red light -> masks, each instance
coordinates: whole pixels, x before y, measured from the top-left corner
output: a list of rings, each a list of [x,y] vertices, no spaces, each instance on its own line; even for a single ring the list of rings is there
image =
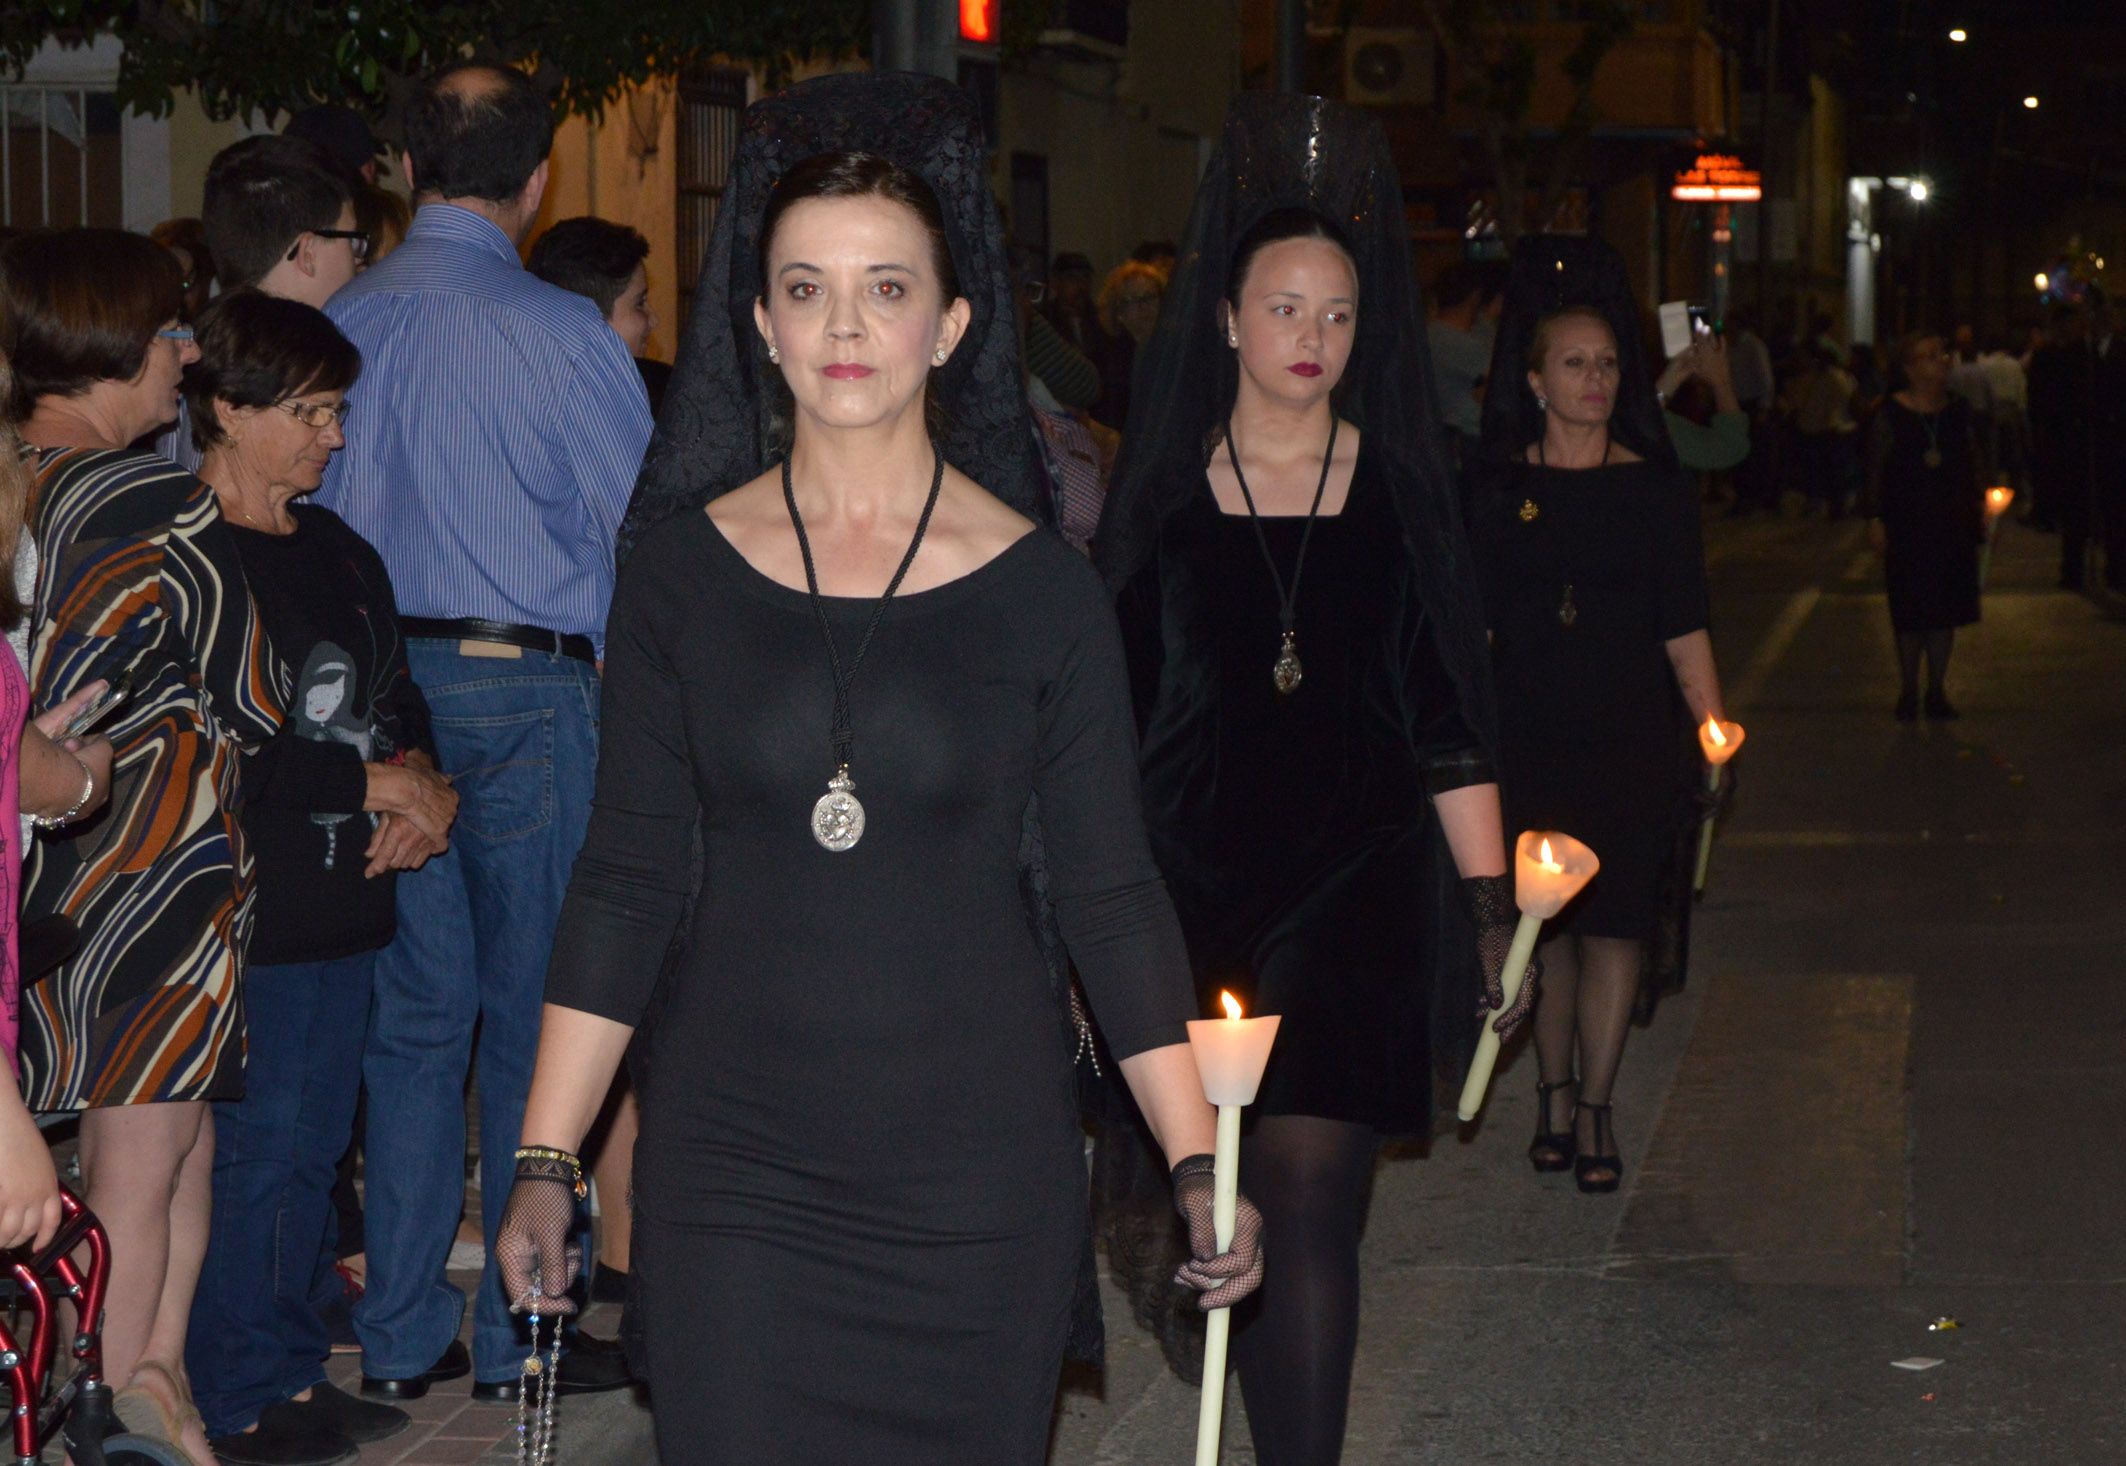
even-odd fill
[[[959,33],[963,41],[982,43],[995,43],[999,37],[999,12],[1002,0],[959,0]]]

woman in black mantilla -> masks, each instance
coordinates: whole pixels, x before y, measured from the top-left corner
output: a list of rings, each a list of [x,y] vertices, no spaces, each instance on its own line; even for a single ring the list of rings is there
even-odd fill
[[[1870,520],[1871,542],[1882,555],[1902,685],[1894,715],[1901,721],[1913,721],[1922,709],[1919,680],[1922,652],[1927,662],[1926,717],[1940,721],[1958,716],[1946,693],[1946,673],[1956,629],[1980,620],[1979,550],[1984,540],[1984,495],[1988,466],[1968,403],[1948,390],[1950,361],[1941,335],[1920,332],[1900,342],[1896,365],[1903,384],[1883,401],[1868,434],[1863,508]]]
[[[1340,1454],[1359,1311],[1358,1238],[1381,1139],[1427,1132],[1435,1080],[1457,1083],[1482,1012],[1496,1006],[1513,907],[1490,751],[1491,702],[1479,598],[1439,441],[1396,173],[1377,123],[1315,97],[1248,95],[1236,100],[1201,190],[1135,402],[1094,560],[1119,595],[1140,727],[1147,820],[1186,935],[1201,1002],[1228,987],[1253,1011],[1283,1018],[1243,1147],[1242,1172],[1278,1254],[1259,1301],[1238,1314],[1235,1353],[1258,1459],[1266,1466],[1334,1462]],[[1498,1026],[1510,1029],[1533,999],[1534,982]],[[1471,908],[1485,956],[1472,950]]]
[[[513,1299],[565,1311],[574,1155],[660,977],[636,1170],[633,1265],[660,1453],[669,1463],[1038,1463],[1043,1457],[1086,1234],[1086,1186],[1066,1024],[1020,889],[1022,820],[1037,792],[1055,914],[1123,1073],[1161,1140],[1196,1245],[1183,1277],[1213,1305],[1247,1295],[1261,1275],[1254,1208],[1223,1255],[1210,1231],[1212,1114],[1186,1044],[1186,953],[1142,832],[1121,644],[1097,578],[1078,554],[1029,519],[1039,500],[1010,293],[980,130],[965,94],[933,78],[859,76],[810,81],[752,108],[643,481],[612,613],[596,806],[555,942],[538,1063],[498,1252]]]
[[[1483,564],[1500,706],[1502,777],[1509,828],[1558,829],[1588,843],[1602,862],[1598,876],[1547,930],[1540,950],[1546,975],[1535,1021],[1540,1111],[1530,1160],[1540,1172],[1574,1169],[1582,1191],[1615,1191],[1623,1171],[1609,1117],[1612,1092],[1648,942],[1658,931],[1681,818],[1678,687],[1695,723],[1720,713],[1720,691],[1707,629],[1707,591],[1695,488],[1678,469],[1639,340],[1624,262],[1601,240],[1533,235],[1517,247],[1495,345],[1480,458],[1472,479],[1473,535]]]

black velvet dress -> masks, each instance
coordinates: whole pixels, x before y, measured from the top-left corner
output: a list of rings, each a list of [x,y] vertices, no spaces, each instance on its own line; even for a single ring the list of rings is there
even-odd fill
[[[1478,504],[1473,529],[1491,622],[1501,726],[1501,790],[1509,840],[1529,828],[1560,830],[1591,846],[1601,863],[1599,874],[1546,932],[1650,940],[1655,934],[1684,805],[1677,767],[1678,738],[1685,718],[1664,643],[1708,625],[1708,598],[1696,495],[1683,473],[1648,461],[1567,471],[1522,463],[1503,466],[1498,487]]]
[[[1199,472],[1197,493],[1163,522],[1154,554],[1125,589],[1120,608],[1139,712],[1147,824],[1180,917],[1205,1011],[1226,987],[1253,1013],[1283,1016],[1253,1115],[1299,1114],[1369,1124],[1391,1134],[1421,1133],[1430,1114],[1432,1025],[1438,1021],[1431,981],[1439,852],[1427,795],[1494,777],[1439,655],[1377,458],[1362,444],[1345,510],[1316,522],[1299,590],[1295,620],[1305,679],[1291,695],[1279,696],[1271,678],[1281,638],[1277,593],[1247,517],[1225,515]],[[1286,516],[1262,521],[1282,573],[1290,577],[1306,519]],[[1473,997],[1466,1004],[1451,1020],[1469,1024]]]
[[[633,1024],[641,1017],[688,893],[691,840],[699,829],[705,866],[687,937],[650,1026],[634,1254],[660,1455],[669,1464],[1039,1463],[1042,1459],[1087,1226],[1087,1189],[1067,1027],[1019,890],[1022,815],[1038,791],[1056,916],[1113,1053],[1186,1041],[1186,953],[1142,830],[1123,655],[1103,589],[1087,563],[1050,534],[1034,532],[962,580],[893,601],[853,688],[854,778],[869,824],[855,848],[834,854],[815,844],[807,820],[830,769],[831,680],[808,596],[761,576],[699,511],[648,530],[622,570],[611,617],[596,805],[559,926],[547,1001]],[[859,642],[872,600],[828,601],[843,654]]]

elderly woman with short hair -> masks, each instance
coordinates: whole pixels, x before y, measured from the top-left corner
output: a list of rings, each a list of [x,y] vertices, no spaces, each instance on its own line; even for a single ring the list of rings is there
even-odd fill
[[[458,799],[434,766],[427,705],[412,682],[390,582],[377,551],[329,511],[305,502],[341,442],[346,393],[362,368],[357,350],[318,309],[243,289],[215,301],[198,321],[200,356],[184,380],[202,479],[214,493],[275,652],[276,681],[291,688],[286,722],[243,766],[242,828],[257,861],[254,920],[242,979],[248,1044],[244,1096],[216,1102],[211,1237],[193,1313],[187,1359],[214,1452],[229,1466],[289,1466],[333,1462],[408,1425],[404,1411],[356,1399],[325,1381],[330,1341],[307,1296],[325,1238],[336,1164],[351,1135],[376,957],[396,932],[394,874],[443,851]]]
[[[87,1201],[111,1234],[114,1260],[103,1338],[106,1375],[121,1388],[117,1407],[150,1417],[137,1424],[179,1440],[200,1466],[214,1461],[184,1381],[186,1319],[207,1241],[213,1139],[207,1102],[240,1095],[244,1076],[240,965],[250,922],[251,863],[235,817],[242,752],[277,732],[283,700],[233,541],[210,489],[166,458],[127,446],[176,416],[181,372],[196,356],[190,329],[181,326],[182,270],[153,240],[112,229],[70,229],[16,237],[0,251],[0,338],[16,375],[13,408],[37,478],[30,524],[39,552],[32,660],[33,703],[49,708],[96,680],[130,679],[130,694],[104,727],[115,749],[109,808],[37,843],[25,882],[24,916],[67,915],[85,933],[81,951],[24,995],[20,1066],[33,1110],[83,1110],[80,1157]]]

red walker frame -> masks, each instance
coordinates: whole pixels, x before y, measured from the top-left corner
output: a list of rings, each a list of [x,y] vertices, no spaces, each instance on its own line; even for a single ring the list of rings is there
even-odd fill
[[[62,1224],[52,1243],[34,1255],[19,1251],[0,1256],[0,1262],[33,1317],[28,1345],[24,1348],[0,1317],[0,1371],[12,1386],[12,1466],[36,1466],[42,1449],[62,1427],[77,1464],[103,1463],[102,1440],[118,1427],[111,1410],[111,1390],[102,1377],[100,1329],[111,1264],[109,1238],[99,1221],[72,1192],[61,1186]],[[76,1367],[62,1384],[48,1391],[57,1349],[58,1311],[61,1297],[75,1303],[80,1330],[67,1347]],[[85,1274],[71,1254],[85,1242],[89,1255]]]

